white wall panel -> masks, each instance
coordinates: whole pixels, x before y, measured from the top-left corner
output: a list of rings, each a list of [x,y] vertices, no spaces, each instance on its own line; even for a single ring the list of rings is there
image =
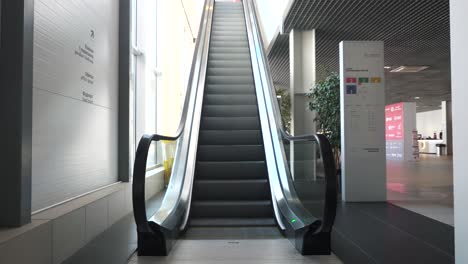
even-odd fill
[[[427,136],[433,137],[434,132],[436,132],[437,137],[439,137],[439,132],[445,129],[444,128],[444,127],[442,115],[442,110],[432,110],[434,111],[421,112],[416,114],[417,126],[418,134],[422,134],[423,137],[429,137]]]
[[[53,0],[35,0],[34,38],[33,119],[32,184],[32,211],[37,210],[97,188],[117,181],[117,152],[118,46],[118,1],[106,0],[95,1],[91,0],[57,1]]]

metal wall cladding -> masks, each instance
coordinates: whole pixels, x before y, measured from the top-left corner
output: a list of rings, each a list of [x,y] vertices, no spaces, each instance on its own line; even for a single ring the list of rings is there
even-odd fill
[[[33,104],[32,196],[32,211],[37,210],[114,182],[118,180],[117,170],[118,66],[118,16],[119,10],[118,1],[108,0],[78,0],[72,1],[36,0],[34,21]]]

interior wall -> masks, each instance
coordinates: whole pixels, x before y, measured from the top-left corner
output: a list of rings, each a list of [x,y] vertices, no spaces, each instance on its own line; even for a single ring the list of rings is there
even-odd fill
[[[434,111],[421,112],[416,114],[416,118],[418,134],[422,134],[423,137],[433,137],[434,132],[436,132],[437,136],[438,137],[439,137],[439,133],[444,130],[445,130],[444,127],[442,115],[442,110],[432,110]]]
[[[117,1],[109,0],[83,0],[71,1],[35,0],[34,7],[33,95],[32,176],[32,212],[117,181],[117,139],[118,59],[119,7]]]
[[[467,157],[468,141],[466,134],[468,130],[468,117],[466,109],[466,98],[468,98],[468,88],[467,90],[468,76],[466,73],[466,63],[468,60],[468,51],[466,47],[468,40],[468,34],[466,34],[466,25],[468,25],[468,17],[467,13],[468,7],[468,1],[464,0],[450,0],[451,30],[451,61],[452,83],[452,106],[453,128],[453,149],[454,171],[454,193],[455,225],[455,246],[456,264],[468,263],[468,212],[466,202],[468,199],[468,179],[467,175],[468,167]]]

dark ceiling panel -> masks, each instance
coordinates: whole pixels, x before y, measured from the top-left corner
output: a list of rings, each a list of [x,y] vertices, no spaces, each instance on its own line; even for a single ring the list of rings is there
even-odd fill
[[[414,101],[414,97],[419,96],[418,105],[418,111],[422,111],[439,108],[441,100],[450,100],[451,95],[450,78],[450,41],[449,0],[299,0],[295,0],[285,18],[283,27],[286,34],[277,37],[268,55],[270,62],[274,81],[278,84],[289,86],[289,43],[288,34],[292,29],[303,30],[316,30],[317,57],[318,77],[323,77],[328,71],[339,71],[339,57],[338,45],[341,40],[382,40],[385,44],[385,62],[387,66],[397,67],[403,65],[428,65],[429,69],[419,73],[386,73],[387,104],[402,101]]]

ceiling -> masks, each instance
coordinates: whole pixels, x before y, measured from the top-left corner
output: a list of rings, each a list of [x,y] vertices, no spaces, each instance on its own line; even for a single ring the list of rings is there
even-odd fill
[[[303,30],[316,30],[316,39],[317,73],[318,78],[323,77],[327,72],[339,70],[339,58],[338,43],[343,40],[383,40],[385,45],[385,65],[394,68],[404,65],[422,65],[430,67],[418,73],[392,73],[386,70],[386,93],[387,103],[406,102],[417,102],[418,112],[439,109],[442,100],[451,100],[450,67],[450,39],[449,0],[297,0],[293,0],[285,15],[283,23],[284,34],[278,34],[272,41],[268,50],[268,56],[274,81],[278,84],[289,86],[289,38],[288,34],[292,29]],[[414,97],[421,97],[417,101]]]

